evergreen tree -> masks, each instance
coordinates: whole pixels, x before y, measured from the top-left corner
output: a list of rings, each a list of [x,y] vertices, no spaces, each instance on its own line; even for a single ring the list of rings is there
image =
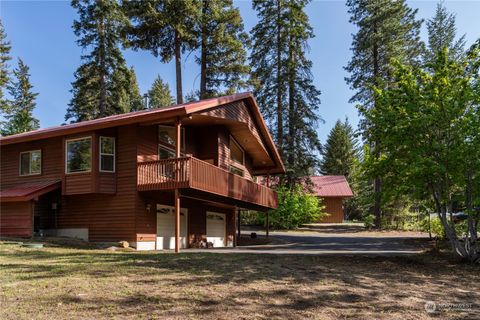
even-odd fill
[[[347,118],[344,123],[338,120],[330,132],[326,142],[322,147],[321,153],[322,159],[320,162],[320,172],[325,175],[343,175],[349,180],[357,159],[358,148],[353,129]]]
[[[171,93],[170,88],[168,84],[162,80],[160,76],[158,76],[153,83],[151,88],[148,93],[149,108],[159,108],[167,106],[174,104],[174,99]]]
[[[310,175],[318,164],[317,155],[320,145],[315,128],[317,123],[320,119],[318,113],[320,91],[314,86],[311,72],[312,62],[306,58],[305,54],[308,49],[308,40],[314,37],[313,32],[304,9],[310,1],[288,1],[280,0],[267,2],[258,0],[253,2],[253,8],[257,11],[259,22],[252,31],[254,44],[251,58],[255,79],[258,83],[257,97],[263,113],[269,121],[270,126],[276,124],[275,134],[277,145],[285,162],[287,171],[286,182],[291,186],[303,178]]]
[[[113,74],[112,81],[113,85],[112,90],[112,101],[117,101],[117,105],[113,107],[115,107],[115,113],[124,113],[132,111],[136,111],[144,109],[144,106],[133,67],[127,69],[123,66],[117,69]]]
[[[374,86],[378,88],[387,87],[392,83],[392,59],[408,64],[417,64],[419,55],[424,51],[419,35],[422,21],[416,19],[417,10],[413,10],[408,7],[405,0],[394,1],[390,0],[348,0],[347,5],[351,15],[350,22],[358,26],[358,31],[353,37],[352,49],[353,53],[352,58],[346,68],[350,75],[346,80],[352,89],[356,91],[355,95],[351,98],[350,102],[357,102],[364,108],[376,108],[376,103],[373,88]],[[381,177],[375,177],[374,182],[374,188],[375,196],[373,210],[375,217],[375,226],[380,227],[381,211]],[[367,128],[370,124],[366,121],[360,122],[365,140],[371,145],[370,151],[376,159],[380,156],[381,151],[377,147],[380,142],[381,136],[377,137],[369,136]]]
[[[182,54],[188,50],[196,49],[198,45],[197,39],[198,35],[197,25],[200,14],[200,0],[186,0],[182,1],[172,0],[147,0],[145,1],[123,1],[124,10],[130,18],[131,23],[127,30],[128,45],[136,50],[141,49],[148,50],[156,57],[160,57],[162,62],[168,62],[175,58],[176,78],[176,99],[178,104],[183,103],[182,73],[181,60]]]
[[[6,34],[3,25],[0,20],[0,109],[2,112],[6,112],[6,106],[3,94],[9,79],[9,74],[7,62],[12,58],[9,55],[11,47],[9,41],[6,40]]]
[[[433,62],[438,54],[445,48],[449,48],[449,57],[452,59],[458,59],[464,53],[465,39],[465,35],[456,40],[456,26],[455,15],[448,12],[444,5],[438,2],[437,6],[435,16],[426,22],[428,33],[428,42],[427,49],[424,56],[424,60],[427,62]]]
[[[257,11],[258,22],[251,32],[253,44],[250,58],[250,62],[252,69],[253,82],[255,83],[255,96],[264,118],[269,126],[280,153],[283,153],[284,137],[285,110],[287,103],[287,83],[284,77],[286,73],[286,54],[288,50],[286,36],[286,0],[265,1],[259,0],[253,0],[253,9]]]
[[[83,64],[75,71],[75,80],[72,84],[73,97],[67,110],[66,119],[74,122],[98,118],[129,111],[138,108],[138,89],[126,64],[119,47],[122,41],[122,29],[128,21],[122,13],[120,6],[116,0],[73,0],[71,4],[78,12],[79,19],[74,22],[73,27],[75,35],[80,38],[76,42],[85,50],[92,50],[87,54],[82,56]]]
[[[9,95],[12,99],[8,101],[8,110],[5,114],[6,121],[2,130],[1,131],[2,135],[9,135],[21,133],[37,129],[39,128],[39,121],[33,117],[32,113],[36,105],[35,100],[39,93],[32,92],[33,87],[30,82],[29,67],[20,59],[19,59],[17,68],[13,70],[14,79],[11,80],[7,87]]]
[[[216,96],[223,94],[232,94],[241,89],[246,87],[246,77],[249,72],[249,68],[246,63],[246,48],[249,36],[243,31],[243,24],[239,9],[234,7],[232,0],[202,0],[202,16],[200,20],[200,57],[196,58],[201,67],[200,94],[200,99]]]

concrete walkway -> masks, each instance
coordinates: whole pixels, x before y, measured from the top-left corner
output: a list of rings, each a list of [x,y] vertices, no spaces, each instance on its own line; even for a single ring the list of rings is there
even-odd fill
[[[313,227],[302,228],[302,231],[274,232],[270,232],[271,243],[266,245],[243,246],[235,248],[195,249],[188,249],[187,252],[204,252],[235,253],[278,254],[339,255],[386,255],[390,256],[418,254],[430,246],[428,239],[428,235],[419,233],[385,232],[366,231],[362,228],[330,225],[322,225],[317,229],[313,224]],[[265,233],[256,229],[257,236],[264,237]],[[246,230],[241,234],[248,236],[252,230],[248,231]]]

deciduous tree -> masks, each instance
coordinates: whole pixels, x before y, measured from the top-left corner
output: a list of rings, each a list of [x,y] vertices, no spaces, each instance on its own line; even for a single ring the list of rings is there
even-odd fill
[[[418,58],[424,50],[419,37],[421,21],[416,19],[417,10],[410,9],[404,0],[394,1],[390,0],[348,0],[347,4],[350,15],[350,22],[358,27],[358,31],[353,35],[352,50],[352,58],[346,68],[351,75],[345,79],[355,93],[350,101],[359,103],[362,107],[371,108],[376,107],[376,102],[372,87],[386,87],[392,82],[392,67],[391,60],[396,59],[407,64],[418,64]],[[375,225],[379,228],[381,217],[381,177],[374,177],[374,184],[375,199],[373,207],[373,213],[376,217]],[[363,120],[361,124],[364,137],[370,145],[369,149],[377,159],[381,155],[376,145],[381,142],[368,135],[368,128],[371,124]]]

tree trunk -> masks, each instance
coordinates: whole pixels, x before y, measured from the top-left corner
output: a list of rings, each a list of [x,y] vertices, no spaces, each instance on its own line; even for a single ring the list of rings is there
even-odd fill
[[[206,64],[207,56],[207,38],[206,15],[208,3],[208,0],[203,0],[202,5],[202,17],[201,22],[202,20],[201,37],[201,66],[200,89],[200,99],[206,98],[207,89],[206,78],[206,70],[207,62]]]
[[[282,76],[281,72],[282,67],[281,54],[282,47],[281,44],[282,40],[281,33],[281,5],[280,0],[277,0],[277,32],[276,36],[277,40],[276,56],[277,74],[276,76],[277,84],[277,132],[276,136],[277,140],[277,146],[279,150],[281,156],[283,156],[283,119],[283,108],[282,99],[283,95],[282,88]]]
[[[183,102],[182,78],[181,61],[181,40],[178,32],[176,29],[175,34],[175,55],[176,77],[176,86],[177,104],[182,104]]]
[[[295,62],[294,48],[293,46],[292,39],[289,39],[289,46],[288,71],[288,133],[286,150],[287,152],[287,162],[288,166],[287,171],[287,180],[289,186],[292,187],[295,183],[295,174],[294,170],[295,166],[295,130],[296,124],[295,101],[295,73],[296,71],[294,66]]]
[[[106,83],[108,74],[107,73],[106,59],[105,58],[106,52],[104,22],[103,20],[99,20],[99,46],[100,50],[99,59],[100,68],[101,72],[100,77],[100,85],[99,108],[97,117],[103,117],[107,116],[107,85]]]
[[[473,216],[473,184],[472,171],[470,166],[466,175],[466,187],[465,191],[466,205],[466,210],[468,215],[467,222],[468,229],[467,230],[464,241],[465,243],[465,250],[468,255],[468,259],[472,262],[476,262],[480,263],[480,249],[478,241],[476,224],[475,220]]]
[[[380,229],[381,223],[381,179],[377,176],[374,180],[374,199],[373,214],[375,217],[375,227]],[[375,87],[379,85],[378,80],[380,76],[379,63],[379,49],[376,41],[373,46],[373,74]],[[380,156],[378,148],[379,144],[377,140],[374,143],[374,156],[378,159],[379,155]],[[376,35],[378,31],[377,28],[376,22],[374,22],[373,27],[373,33]],[[377,100],[374,96],[374,108],[377,108]],[[378,137],[375,138],[378,139]]]

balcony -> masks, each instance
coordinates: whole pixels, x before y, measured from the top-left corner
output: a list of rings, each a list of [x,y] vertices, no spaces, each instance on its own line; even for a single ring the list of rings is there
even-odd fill
[[[138,191],[170,190],[178,188],[190,188],[241,201],[250,203],[267,208],[276,208],[278,203],[277,194],[274,190],[246,179],[203,161],[192,157],[168,159],[155,161],[141,162],[137,164],[138,175],[137,176],[137,187]]]

